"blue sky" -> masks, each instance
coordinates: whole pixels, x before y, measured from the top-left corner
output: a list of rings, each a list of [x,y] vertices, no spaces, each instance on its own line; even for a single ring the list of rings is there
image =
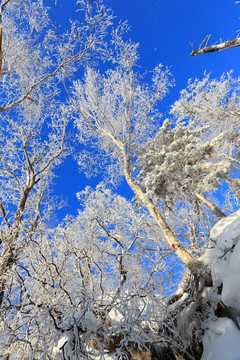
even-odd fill
[[[237,48],[229,50],[197,57],[190,57],[191,49],[189,41],[197,48],[207,34],[212,34],[209,44],[217,42],[221,37],[223,41],[235,38],[240,30],[240,4],[236,4],[235,0],[173,0],[169,1],[165,0],[103,0],[105,4],[113,9],[114,13],[118,19],[128,20],[131,30],[129,35],[133,41],[140,43],[140,65],[145,69],[150,69],[159,63],[170,67],[177,85],[173,92],[177,93],[180,89],[185,87],[188,78],[202,77],[204,71],[211,72],[213,76],[219,76],[225,71],[234,70],[237,76],[240,71],[239,56],[240,52],[240,48]],[[52,1],[52,14],[56,22],[63,25],[68,23],[68,19],[73,15],[75,0],[57,0],[56,7],[53,0]]]
[[[235,77],[240,75],[240,47],[220,52],[193,57],[190,56],[191,50],[190,40],[196,49],[208,33],[212,35],[208,45],[219,42],[220,38],[224,41],[236,38],[240,29],[240,4],[236,4],[234,0],[171,0],[104,0],[105,4],[113,9],[117,19],[128,20],[131,30],[129,36],[134,41],[140,43],[140,64],[143,69],[150,70],[159,63],[169,67],[176,82],[175,88],[170,92],[162,106],[163,110],[166,114],[170,106],[178,97],[179,91],[186,87],[189,78],[202,78],[205,71],[215,77],[219,78],[223,72],[234,70]],[[76,213],[78,202],[75,193],[83,189],[88,182],[77,170],[77,165],[70,159],[58,172],[60,178],[56,179],[56,194],[68,200],[69,206],[62,213]],[[65,26],[73,15],[75,7],[75,0],[58,0],[55,6],[55,0],[51,0],[51,13],[57,25]],[[98,179],[92,180],[89,184],[94,184]]]
[[[234,0],[185,0],[181,1],[177,0],[168,1],[164,0],[107,0],[104,2],[112,7],[117,17],[127,19],[132,29],[131,34],[131,38],[135,41],[140,43],[141,65],[147,68],[152,68],[159,62],[171,67],[171,70],[176,81],[176,88],[173,92],[178,92],[181,88],[185,87],[188,78],[202,77],[204,71],[210,72],[215,76],[221,75],[223,71],[228,71],[233,68],[236,70],[236,75],[238,75],[240,69],[239,64],[240,48],[233,49],[228,51],[196,57],[190,57],[191,49],[189,42],[190,40],[197,48],[207,34],[213,34],[210,42],[214,43],[221,38],[223,41],[235,38],[240,28],[240,4],[236,4]]]

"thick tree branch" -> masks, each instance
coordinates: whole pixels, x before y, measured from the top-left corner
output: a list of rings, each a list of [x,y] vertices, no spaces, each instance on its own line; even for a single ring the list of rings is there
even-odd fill
[[[222,219],[222,218],[226,217],[226,214],[225,214],[211,201],[205,196],[202,194],[196,192],[195,195],[197,198],[199,200],[207,206],[212,213],[218,217],[218,219]]]
[[[0,202],[0,208],[2,212],[3,216],[4,219],[6,223],[9,230],[11,230],[11,227],[8,219],[6,213],[5,209],[1,201]]]
[[[208,41],[210,36],[208,35],[204,40],[200,46],[199,49],[194,49],[192,44],[190,42],[192,49],[191,57],[192,56],[194,56],[203,54],[207,53],[216,52],[227,49],[235,47],[240,46],[240,38],[235,38],[237,39],[227,41],[223,43],[218,44],[209,46],[208,47],[206,42],[206,46],[202,48],[202,46],[206,39]]]

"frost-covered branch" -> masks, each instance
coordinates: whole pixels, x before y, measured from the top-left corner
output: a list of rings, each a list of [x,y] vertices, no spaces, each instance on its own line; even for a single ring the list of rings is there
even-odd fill
[[[225,42],[222,42],[219,44],[208,46],[207,47],[208,40],[209,42],[210,35],[208,35],[204,40],[202,44],[200,45],[199,49],[194,49],[192,44],[190,42],[192,49],[191,57],[192,56],[200,55],[213,52],[216,52],[227,49],[240,46],[240,38],[232,39],[234,40],[229,40]],[[204,47],[202,49],[202,46],[205,41],[206,41],[206,43]]]
[[[212,212],[214,214],[220,219],[226,217],[226,214],[225,214],[211,201],[205,196],[203,194],[195,193],[196,197],[208,207]]]

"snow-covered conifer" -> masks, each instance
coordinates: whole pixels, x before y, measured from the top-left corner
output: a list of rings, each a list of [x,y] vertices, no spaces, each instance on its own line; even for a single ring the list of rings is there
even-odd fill
[[[139,146],[137,152],[139,153],[136,166],[139,170],[138,181],[141,186],[149,197],[153,197],[155,195],[169,208],[181,199],[191,200],[196,197],[196,193],[204,194],[216,190],[221,184],[230,167],[230,161],[226,159],[221,159],[217,153],[217,149],[222,139],[222,135],[216,136],[215,138],[204,141],[205,133],[208,129],[207,125],[202,127],[194,128],[192,124],[180,123],[174,125],[168,118],[154,137],[149,139],[146,144]]]

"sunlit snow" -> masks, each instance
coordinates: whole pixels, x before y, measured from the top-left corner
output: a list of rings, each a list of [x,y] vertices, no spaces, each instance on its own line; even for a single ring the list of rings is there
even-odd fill
[[[209,326],[209,330],[205,334],[203,340],[204,352],[201,360],[240,360],[240,331],[236,326],[231,319],[226,318],[222,318],[215,321],[216,322],[211,322]]]
[[[235,313],[235,321],[239,323],[240,307],[240,283],[239,279],[240,269],[240,240],[240,209],[237,212],[219,221],[213,228],[211,232],[210,243],[208,248],[202,257],[203,262],[211,267],[213,283],[217,287],[222,286],[221,298],[221,302]],[[211,320],[207,323],[208,329],[203,337],[204,352],[201,360],[240,360],[240,333],[239,329],[231,319],[227,318],[220,318]]]
[[[231,306],[240,309],[240,284],[238,276],[240,273],[240,242],[238,242],[240,235],[240,209],[238,211],[219,221],[213,228],[211,232],[209,246],[202,258],[203,262],[211,267],[211,269],[213,280],[213,285],[218,286],[222,286],[222,302],[227,306]]]

